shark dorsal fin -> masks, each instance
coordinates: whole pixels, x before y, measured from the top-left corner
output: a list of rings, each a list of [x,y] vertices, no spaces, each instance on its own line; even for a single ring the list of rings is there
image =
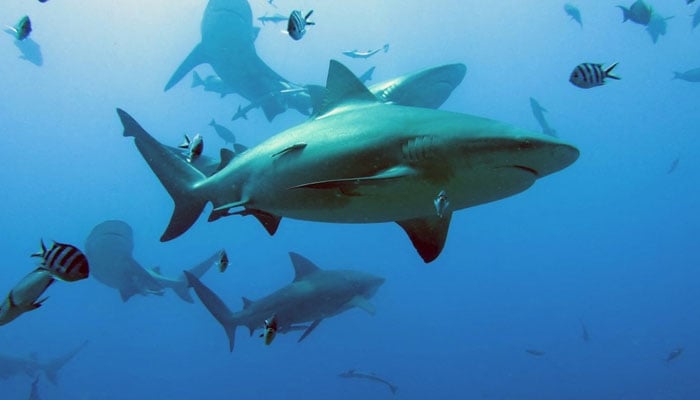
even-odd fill
[[[376,102],[377,99],[367,88],[349,69],[339,62],[331,59],[329,67],[324,100],[318,109],[318,116],[322,115],[345,103],[355,101]]]
[[[321,269],[306,258],[298,254],[293,252],[289,252],[290,257],[295,271],[295,275],[294,282],[302,280],[308,275],[320,270]]]
[[[243,304],[243,308],[244,310],[250,307],[253,303],[253,301],[245,297],[242,297]]]
[[[235,152],[225,148],[221,148],[220,153],[220,162],[216,169],[214,173],[221,171],[223,169],[229,164],[236,154]]]

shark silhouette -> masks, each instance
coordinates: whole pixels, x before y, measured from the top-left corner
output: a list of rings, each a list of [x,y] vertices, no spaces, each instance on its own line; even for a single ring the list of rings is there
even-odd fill
[[[352,270],[323,270],[304,257],[296,253],[289,252],[295,273],[293,282],[256,301],[243,298],[243,310],[232,313],[219,297],[190,273],[185,271],[187,279],[206,308],[224,328],[229,340],[230,352],[234,347],[235,331],[238,326],[247,326],[252,336],[254,330],[265,327],[265,320],[275,315],[279,333],[285,333],[290,331],[304,329],[302,336],[298,340],[299,342],[309,335],[320,323],[323,319],[331,317],[355,307],[362,309],[373,315],[376,309],[369,301],[386,279],[363,272]],[[308,327],[299,325],[307,322],[313,322]]]
[[[58,371],[64,366],[88,344],[86,340],[81,345],[59,357],[45,362],[41,362],[34,357],[20,357],[0,354],[0,379],[7,379],[13,376],[18,375],[23,373],[29,376],[36,376],[39,371],[43,371],[51,383],[58,384]]]
[[[314,118],[274,136],[237,156],[212,176],[207,177],[150,135],[125,110],[116,110],[124,127],[124,136],[134,137],[136,146],[175,202],[174,212],[161,240],[166,241],[181,235],[191,227],[209,202],[214,203],[209,221],[230,215],[254,215],[271,235],[275,233],[282,217],[314,221],[352,223],[396,222],[404,229],[425,262],[433,261],[442,251],[453,211],[508,197],[527,189],[538,179],[567,167],[577,159],[579,152],[575,147],[555,138],[517,128],[500,122],[468,115],[424,108],[400,106],[380,102],[344,65],[331,60],[323,104]],[[435,199],[439,193],[446,193],[450,207],[436,214]]]

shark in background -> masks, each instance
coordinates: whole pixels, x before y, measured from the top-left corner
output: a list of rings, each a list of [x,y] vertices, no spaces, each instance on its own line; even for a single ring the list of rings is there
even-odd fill
[[[117,109],[126,137],[133,137],[138,150],[174,200],[175,210],[161,240],[172,240],[187,231],[196,221],[208,202],[214,203],[209,222],[230,215],[253,215],[271,235],[275,233],[283,217],[322,222],[357,223],[395,222],[404,229],[417,251],[426,263],[436,259],[444,247],[453,211],[509,197],[531,187],[536,180],[565,168],[578,158],[579,151],[570,144],[548,136],[514,127],[501,122],[458,113],[389,104],[378,100],[346,67],[336,61],[331,61],[323,101],[314,118],[278,134],[237,156],[211,177],[205,176],[151,136],[125,111]],[[449,199],[450,207],[438,216],[433,201],[442,190]]]
[[[13,356],[0,353],[0,379],[7,379],[14,376],[22,374],[35,377],[37,376],[39,372],[43,372],[50,382],[55,385],[58,383],[58,372],[83,349],[89,343],[85,340],[81,345],[59,357],[43,362],[39,361],[35,356],[23,357]]]
[[[231,90],[252,102],[259,101],[266,118],[270,120],[290,107],[294,108],[303,113],[308,115],[308,100],[301,92],[291,95],[280,95],[282,90],[299,87],[283,78],[269,67],[257,54],[254,43],[260,29],[252,26],[252,10],[247,0],[210,0],[204,12],[201,24],[201,40],[175,71],[165,86],[166,91],[170,89],[199,64],[209,64],[227,87]]]
[[[109,220],[95,226],[86,240],[85,249],[91,268],[92,275],[100,282],[119,291],[124,303],[134,295],[163,295],[166,288],[172,289],[183,301],[193,303],[187,282],[182,274],[175,277],[169,277],[162,274],[159,267],[148,269],[143,268],[132,256],[133,246],[133,232],[131,227],[125,222],[117,220]],[[221,257],[222,249],[189,270],[192,275],[200,277],[216,264]]]
[[[325,319],[354,308],[359,308],[374,316],[376,307],[369,301],[386,279],[368,273],[352,270],[323,270],[306,258],[294,252],[289,252],[295,274],[291,283],[264,297],[255,301],[243,297],[243,309],[233,313],[218,296],[190,273],[184,272],[199,298],[208,310],[223,327],[228,337],[230,351],[234,351],[235,331],[238,326],[246,326],[252,335],[255,330],[266,327],[269,318],[273,316],[276,323],[276,333],[282,333],[303,329],[299,342],[305,338]],[[309,327],[299,325],[311,321]]]

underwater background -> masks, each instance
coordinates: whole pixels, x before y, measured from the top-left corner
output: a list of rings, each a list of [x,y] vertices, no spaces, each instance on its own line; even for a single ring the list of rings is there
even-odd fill
[[[59,385],[40,380],[41,399],[294,399],[472,398],[477,399],[695,399],[700,391],[700,315],[698,238],[700,234],[699,158],[700,84],[672,79],[674,72],[700,67],[698,32],[691,29],[691,14],[699,7],[680,0],[656,0],[651,6],[668,17],[668,32],[654,43],[641,25],[624,22],[614,1],[578,1],[584,27],[570,20],[561,1],[326,1],[250,0],[255,25],[262,28],[255,43],[258,54],[273,70],[292,82],[324,84],[330,59],[339,60],[357,74],[376,65],[372,84],[422,68],[460,61],[468,67],[466,77],[440,109],[478,115],[539,132],[528,101],[533,96],[549,111],[545,116],[561,137],[582,152],[574,165],[541,180],[519,195],[454,213],[445,249],[435,262],[425,265],[397,224],[331,224],[284,219],[272,238],[255,219],[231,217],[208,224],[203,216],[185,235],[164,244],[158,241],[172,213],[172,200],[127,138],[114,109],[127,109],[157,140],[177,146],[185,133],[202,132],[206,154],[216,156],[223,143],[208,124],[212,117],[232,130],[238,142],[251,146],[308,118],[292,109],[269,122],[257,108],[244,120],[230,121],[238,106],[249,102],[234,94],[223,97],[190,86],[190,75],[165,93],[162,86],[200,38],[200,22],[206,1],[11,1],[0,4],[0,24],[12,25],[24,14],[32,16],[32,39],[41,46],[41,66],[22,59],[11,35],[0,36],[0,132],[2,151],[2,241],[1,296],[37,265],[29,255],[38,250],[40,238],[82,246],[92,227],[105,220],[122,219],[134,227],[135,259],[175,275],[224,247],[231,261],[225,274],[213,269],[202,278],[234,311],[241,308],[240,296],[259,299],[293,280],[288,251],[299,252],[324,269],[352,268],[387,278],[373,300],[376,316],[354,309],[327,320],[301,344],[296,332],[279,336],[269,348],[240,328],[234,353],[229,353],[224,332],[197,299],[189,305],[170,292],[162,296],[136,296],[124,303],[117,292],[92,279],[51,285],[43,306],[0,328],[0,354],[45,359],[61,355],[88,339],[89,345],[59,372]],[[567,82],[572,69],[581,62],[619,63],[614,72],[623,79],[586,91]],[[284,24],[260,24],[255,17],[313,9],[314,26],[297,42],[280,32]],[[0,381],[0,399],[27,399],[34,378],[21,374]],[[396,396],[375,382],[338,378],[338,374],[351,368],[375,372],[398,386]],[[349,59],[340,53],[345,50],[379,48],[389,42],[390,50],[365,59]],[[670,350],[685,348],[678,358],[666,363]],[[203,76],[213,73],[207,64],[195,69]]]

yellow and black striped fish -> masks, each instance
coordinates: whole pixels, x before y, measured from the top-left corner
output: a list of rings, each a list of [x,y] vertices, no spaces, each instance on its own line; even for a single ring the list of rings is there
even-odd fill
[[[31,255],[33,257],[40,257],[42,261],[39,267],[48,271],[57,279],[65,281],[72,282],[84,279],[89,276],[89,264],[85,254],[73,245],[60,243],[54,241],[51,248],[47,249],[42,240],[40,251]]]

